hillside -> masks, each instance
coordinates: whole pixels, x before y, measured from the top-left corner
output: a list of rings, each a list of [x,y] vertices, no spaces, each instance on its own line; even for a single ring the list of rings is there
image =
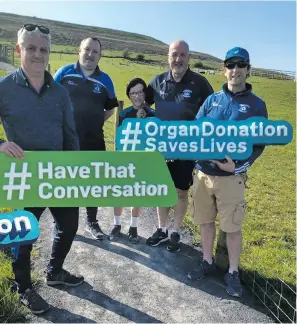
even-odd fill
[[[158,40],[151,37],[135,33],[126,32],[112,29],[89,26],[68,23],[46,19],[5,13],[0,13],[0,40],[2,41],[15,42],[17,32],[24,23],[30,22],[47,26],[51,30],[52,40],[52,44],[59,45],[78,46],[81,40],[88,35],[100,38],[102,45],[105,50],[122,51],[127,48],[132,52],[148,54],[163,55],[167,55],[168,45]],[[220,59],[204,53],[195,52],[191,52],[193,58],[195,59],[211,61],[219,63],[223,61]]]

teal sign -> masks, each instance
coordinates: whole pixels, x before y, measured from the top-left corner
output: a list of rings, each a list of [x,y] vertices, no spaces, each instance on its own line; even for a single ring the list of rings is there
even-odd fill
[[[38,238],[40,234],[39,223],[35,216],[31,213],[27,211],[22,210],[18,210],[13,212],[4,214],[0,214],[0,248],[13,247],[24,245],[33,244]]]
[[[226,155],[235,160],[243,160],[248,158],[253,152],[253,145],[281,145],[291,143],[293,136],[293,129],[291,124],[286,121],[271,121],[261,117],[254,117],[239,121],[227,120],[217,120],[207,117],[192,121],[162,121],[156,118],[136,119],[125,119],[122,125],[117,129],[116,144],[117,151],[136,151],[159,152],[167,159],[204,160],[224,159]]]

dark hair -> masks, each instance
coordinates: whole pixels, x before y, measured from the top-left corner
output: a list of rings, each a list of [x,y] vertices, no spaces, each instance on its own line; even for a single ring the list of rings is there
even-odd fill
[[[129,95],[131,88],[135,87],[138,84],[142,84],[143,86],[143,90],[145,94],[146,92],[147,86],[144,80],[140,78],[135,78],[131,80],[127,85],[126,90],[126,94],[128,98],[130,98]]]
[[[94,37],[90,37],[93,41],[97,41],[98,42],[100,46],[100,50],[102,50],[102,45],[99,39],[100,38]]]
[[[80,49],[82,45],[87,39],[92,39],[93,41],[97,41],[99,43],[100,47],[100,52],[102,52],[102,45],[99,39],[100,38],[90,36],[85,38],[81,41],[80,45]]]

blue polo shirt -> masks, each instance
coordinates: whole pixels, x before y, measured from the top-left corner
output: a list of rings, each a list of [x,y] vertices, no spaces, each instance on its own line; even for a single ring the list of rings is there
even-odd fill
[[[251,117],[263,117],[268,118],[268,115],[265,102],[260,98],[255,95],[252,91],[252,86],[247,83],[246,86],[246,90],[235,94],[228,90],[227,84],[224,84],[221,91],[215,93],[207,98],[207,99],[201,108],[196,117],[198,119],[205,117],[209,117],[218,120],[245,120]],[[235,160],[235,170],[233,174],[245,173],[255,160],[263,153],[265,146],[258,145],[254,145],[252,154],[247,160]],[[225,176],[232,175],[231,173],[221,170],[216,164],[209,161],[198,161],[196,168],[209,175],[216,176]]]
[[[153,78],[148,87],[146,96],[146,100],[150,105],[155,103],[155,110],[156,112],[155,117],[165,121],[176,120],[193,120],[206,98],[214,92],[211,86],[205,77],[188,69],[186,73],[180,82],[175,81],[170,71],[160,74]]]
[[[85,77],[80,67],[79,62],[59,68],[54,76],[54,80],[58,83],[62,84],[68,91],[74,108],[74,118],[77,132],[80,142],[90,139],[91,140],[95,138],[102,140],[104,137],[103,131],[104,119],[104,112],[112,109],[118,106],[113,83],[110,77],[102,71],[97,66],[93,74],[88,77]]]

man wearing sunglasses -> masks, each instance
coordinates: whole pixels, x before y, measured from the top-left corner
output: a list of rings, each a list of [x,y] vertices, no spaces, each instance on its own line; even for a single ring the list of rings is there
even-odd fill
[[[101,57],[101,43],[99,39],[95,37],[88,37],[81,42],[79,50],[79,58],[78,62],[60,68],[56,73],[54,77],[55,81],[63,85],[69,92],[74,109],[74,116],[77,134],[78,134],[81,150],[94,151],[106,151],[103,128],[104,124],[114,113],[114,109],[118,104],[112,80],[108,75],[99,69],[98,63]],[[98,240],[102,240],[104,236],[96,218],[98,207],[86,207],[87,215],[87,223],[86,230],[91,233],[92,237]]]
[[[241,227],[245,216],[245,204],[244,196],[247,170],[263,152],[264,146],[254,146],[252,155],[247,160],[232,160],[228,155],[224,161],[199,161],[196,165],[196,173],[194,178],[192,204],[192,214],[195,225],[200,225],[200,231],[203,250],[203,260],[189,272],[188,277],[194,280],[198,280],[215,272],[214,260],[212,256],[215,234],[215,221],[218,212],[220,221],[220,229],[225,232],[229,258],[229,269],[224,278],[227,285],[227,292],[233,297],[242,297],[242,288],[240,282],[238,268],[240,258],[242,243]],[[249,53],[243,48],[235,47],[227,52],[224,63],[224,73],[228,83],[223,85],[222,90],[208,97],[195,118],[210,117],[219,120],[245,120],[251,117],[263,117],[268,118],[265,102],[252,92],[252,86],[246,82],[250,72],[250,60]]]
[[[0,140],[0,152],[12,157],[21,159],[25,156],[24,151],[46,151],[79,150],[79,144],[74,122],[71,103],[68,93],[63,87],[55,83],[52,77],[46,70],[49,58],[51,38],[47,27],[28,24],[19,30],[16,50],[20,57],[21,65],[16,71],[0,80],[0,115],[8,141]],[[62,284],[73,287],[79,285],[84,282],[84,277],[71,274],[62,268],[65,259],[71,247],[78,228],[78,208],[69,208],[49,207],[55,221],[56,231],[52,247],[51,257],[47,267],[46,281],[48,285]],[[13,259],[12,266],[21,301],[35,314],[41,314],[48,310],[50,306],[32,287],[31,276],[30,256],[32,249],[32,245],[21,245],[19,250],[17,258]],[[33,213],[38,220],[46,208],[40,207],[24,208]]]

